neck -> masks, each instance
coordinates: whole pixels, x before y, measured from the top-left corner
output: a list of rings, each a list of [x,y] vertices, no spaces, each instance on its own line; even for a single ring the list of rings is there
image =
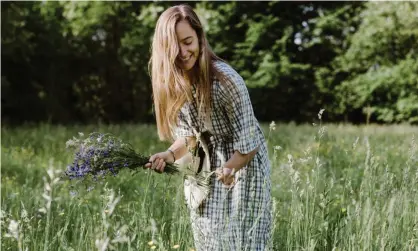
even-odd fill
[[[194,84],[195,82],[196,77],[198,73],[196,67],[194,67],[188,71],[186,71],[184,72],[184,76],[185,80],[189,82],[190,84]]]

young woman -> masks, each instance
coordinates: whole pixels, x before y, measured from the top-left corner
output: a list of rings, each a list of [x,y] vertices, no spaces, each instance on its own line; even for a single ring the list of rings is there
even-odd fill
[[[170,8],[163,12],[159,18],[156,27],[152,45],[152,57],[150,61],[154,101],[158,132],[160,140],[169,140],[173,142],[167,151],[153,154],[147,167],[163,173],[166,163],[171,163],[181,158],[187,153],[189,148],[196,145],[196,131],[205,133],[210,150],[210,167],[212,171],[217,170],[217,174],[211,176],[210,194],[197,209],[190,212],[193,233],[197,250],[270,250],[271,223],[270,166],[264,135],[254,115],[247,88],[241,76],[230,66],[214,54],[210,48],[200,21],[189,5],[178,5]]]

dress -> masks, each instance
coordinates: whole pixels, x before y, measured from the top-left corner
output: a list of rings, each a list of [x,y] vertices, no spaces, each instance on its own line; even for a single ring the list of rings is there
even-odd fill
[[[250,163],[235,174],[237,182],[231,189],[216,180],[215,174],[211,178],[211,184],[210,193],[208,197],[197,210],[190,211],[192,229],[197,251],[216,250],[226,250],[230,251],[239,250],[271,250],[270,243],[272,218],[271,213],[271,183],[270,179],[271,165],[268,158],[267,147],[263,133],[257,120],[254,115],[247,88],[241,76],[227,64],[217,60],[214,66],[228,76],[232,83],[228,85],[221,83],[216,78],[213,82],[212,91],[212,112],[204,127],[213,135],[210,141],[210,146],[215,154],[211,154],[210,159],[212,171],[221,166],[221,155],[226,161],[233,155],[235,150],[245,154],[260,146],[259,150]],[[180,111],[179,116],[178,126],[175,130],[175,137],[195,136],[192,128],[198,126],[196,107],[187,102]]]

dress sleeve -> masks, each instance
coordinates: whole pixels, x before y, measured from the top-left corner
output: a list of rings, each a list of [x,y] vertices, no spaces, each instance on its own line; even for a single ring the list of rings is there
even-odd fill
[[[178,126],[174,129],[174,133],[175,139],[177,139],[183,137],[189,137],[194,136],[194,135],[190,122],[187,118],[187,114],[188,114],[186,107],[183,107],[183,108],[179,110],[178,118]]]
[[[261,143],[257,133],[258,123],[257,119],[255,117],[248,90],[242,77],[232,69],[229,70],[232,71],[227,73],[230,80],[228,83],[221,83],[220,99],[222,104],[225,108],[228,117],[227,121],[231,124],[233,132],[233,148],[243,154],[247,154],[257,148]]]

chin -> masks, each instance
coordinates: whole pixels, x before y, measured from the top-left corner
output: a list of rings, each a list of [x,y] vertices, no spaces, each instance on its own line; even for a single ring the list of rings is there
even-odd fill
[[[196,57],[194,55],[190,58],[190,62],[189,62],[186,64],[184,64],[183,69],[187,71],[191,70],[195,65],[197,60],[196,61]]]
[[[191,62],[187,64],[186,63],[183,67],[183,69],[187,71],[191,70],[194,66],[196,62],[197,61],[192,61],[194,62]]]

